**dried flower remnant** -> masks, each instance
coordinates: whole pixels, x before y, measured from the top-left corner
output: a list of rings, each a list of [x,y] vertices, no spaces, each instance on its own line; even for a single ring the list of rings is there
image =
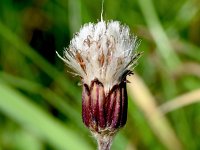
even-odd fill
[[[64,50],[64,58],[58,55],[59,57],[81,77],[83,85],[82,100],[82,118],[84,123],[90,130],[98,142],[99,150],[109,150],[113,137],[119,129],[125,125],[127,118],[127,101],[126,80],[126,76],[132,73],[131,69],[135,66],[140,55],[141,54],[135,52],[139,44],[136,36],[131,35],[128,27],[122,25],[117,21],[106,22],[102,20],[96,24],[90,23],[86,24],[81,28],[80,32],[76,34],[70,43],[69,48]]]

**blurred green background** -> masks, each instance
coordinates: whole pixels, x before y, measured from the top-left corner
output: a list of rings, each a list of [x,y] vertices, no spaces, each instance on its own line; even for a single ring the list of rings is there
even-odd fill
[[[0,5],[0,150],[88,150],[96,149],[96,144],[89,132],[84,126],[81,119],[81,87],[78,79],[67,72],[68,68],[64,66],[63,62],[55,55],[55,50],[62,54],[63,48],[67,47],[74,33],[78,31],[83,24],[89,22],[96,22],[100,19],[101,5],[101,1],[83,0],[1,0]],[[200,105],[198,102],[200,98],[200,0],[178,0],[174,1],[160,0],[105,0],[104,7],[104,20],[118,20],[130,27],[132,33],[138,36],[142,41],[138,51],[143,51],[143,56],[139,59],[139,64],[135,69],[136,75],[129,79],[132,83],[128,86],[129,100],[128,123],[115,138],[112,149],[116,150],[200,150]]]

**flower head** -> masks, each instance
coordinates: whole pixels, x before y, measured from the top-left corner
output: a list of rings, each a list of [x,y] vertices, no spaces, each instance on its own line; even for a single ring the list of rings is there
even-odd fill
[[[94,79],[98,79],[104,86],[105,91],[107,94],[115,84],[120,83],[123,79],[124,75],[135,65],[138,54],[139,53],[135,53],[135,49],[137,48],[138,44],[137,37],[130,34],[129,28],[120,24],[121,23],[117,21],[113,21],[106,23],[105,21],[101,21],[96,24],[90,23],[84,25],[81,29],[79,33],[77,33],[71,41],[69,47],[65,49],[64,54],[64,58],[62,58],[66,64],[74,70],[78,75],[82,77],[83,83],[90,85]]]
[[[84,25],[71,41],[69,47],[64,50],[64,58],[58,55],[61,59],[79,75],[82,79],[83,84],[82,101],[82,116],[84,124],[88,127],[95,137],[100,145],[99,147],[106,147],[102,149],[109,149],[113,137],[118,130],[125,125],[127,118],[127,104],[126,77],[131,71],[137,60],[140,53],[136,53],[135,51],[139,44],[136,36],[131,35],[128,27],[122,25],[117,21],[106,22],[102,20],[96,24],[90,23]]]

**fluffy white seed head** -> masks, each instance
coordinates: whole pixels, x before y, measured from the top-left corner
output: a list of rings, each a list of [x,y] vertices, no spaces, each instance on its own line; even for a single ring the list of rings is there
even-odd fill
[[[83,82],[90,86],[91,80],[98,79],[104,86],[105,92],[107,92],[116,84],[120,83],[125,75],[136,63],[139,54],[135,52],[138,46],[138,41],[136,36],[131,35],[128,27],[122,25],[117,21],[111,21],[109,22],[101,21],[96,24],[90,23],[84,25],[71,41],[69,47],[64,50],[64,58],[60,57],[65,63],[75,71],[78,75],[82,77]]]

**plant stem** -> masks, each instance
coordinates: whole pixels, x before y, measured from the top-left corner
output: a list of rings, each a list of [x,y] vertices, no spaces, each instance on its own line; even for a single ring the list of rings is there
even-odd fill
[[[99,137],[98,139],[97,137],[98,146],[98,150],[110,150],[112,142],[112,138],[106,137]]]

